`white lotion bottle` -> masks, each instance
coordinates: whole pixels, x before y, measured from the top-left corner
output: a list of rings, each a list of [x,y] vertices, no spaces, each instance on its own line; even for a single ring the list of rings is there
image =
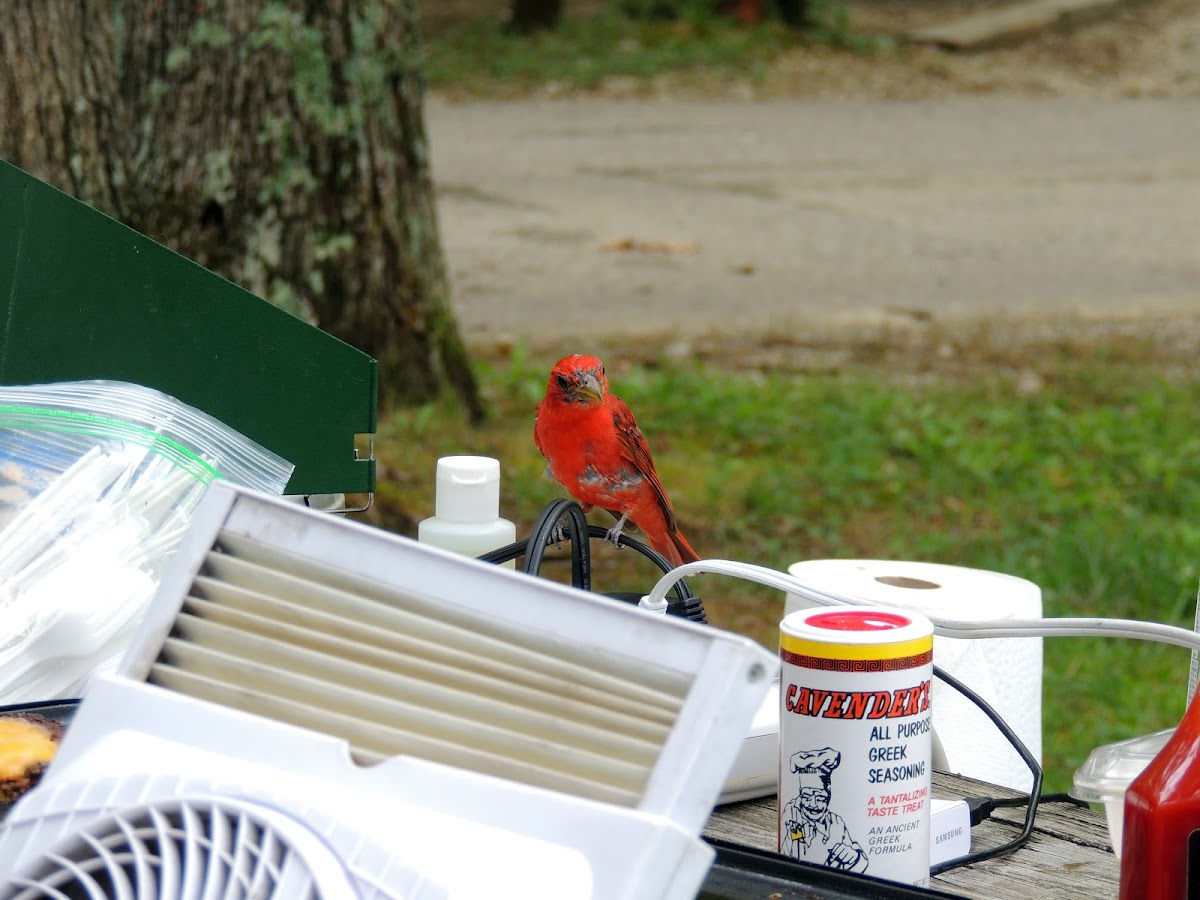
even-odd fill
[[[499,516],[500,484],[500,465],[497,459],[477,456],[450,456],[440,458],[437,463],[435,493],[435,515],[421,521],[418,526],[418,541],[468,556],[475,557],[515,542],[516,532],[514,523]],[[515,569],[515,560],[504,565]]]

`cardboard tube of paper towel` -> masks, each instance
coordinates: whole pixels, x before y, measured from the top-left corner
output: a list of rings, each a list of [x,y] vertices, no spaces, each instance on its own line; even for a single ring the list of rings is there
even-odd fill
[[[1034,582],[998,572],[911,561],[829,559],[798,562],[788,567],[789,574],[807,584],[860,602],[893,606],[930,616],[967,620],[1038,618],[1042,615],[1041,590]],[[980,694],[1003,717],[1040,762],[1042,745],[1042,638],[1016,638],[963,640],[934,636],[934,663]],[[932,697],[936,765],[952,772],[1020,790],[1029,790],[1032,784],[1031,772],[1005,738],[972,702],[935,678]],[[786,594],[785,615],[813,604],[796,594]]]

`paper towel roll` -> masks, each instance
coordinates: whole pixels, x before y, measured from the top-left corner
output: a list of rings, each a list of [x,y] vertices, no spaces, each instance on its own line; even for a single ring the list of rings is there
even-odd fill
[[[1002,573],[937,564],[908,561],[830,559],[798,562],[789,567],[789,574],[808,585],[858,601],[895,606],[931,616],[967,620],[1038,618],[1042,615],[1041,589],[1030,581]],[[959,679],[993,706],[1040,762],[1042,750],[1042,638],[1011,638],[967,640],[934,636],[934,664]],[[950,687],[935,679],[932,696],[936,765],[964,775],[1026,791],[1032,787],[1032,776],[1022,759],[977,706]],[[785,614],[814,605],[803,597],[788,592],[785,603]]]

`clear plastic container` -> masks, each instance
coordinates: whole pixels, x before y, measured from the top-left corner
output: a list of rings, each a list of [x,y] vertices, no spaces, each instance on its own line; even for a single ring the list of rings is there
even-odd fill
[[[1175,731],[1174,727],[1160,731],[1098,747],[1092,752],[1082,767],[1075,772],[1073,786],[1069,794],[1082,801],[1102,803],[1105,807],[1110,837],[1115,855],[1120,860],[1123,835],[1125,792],[1130,783],[1139,776],[1162,749]]]

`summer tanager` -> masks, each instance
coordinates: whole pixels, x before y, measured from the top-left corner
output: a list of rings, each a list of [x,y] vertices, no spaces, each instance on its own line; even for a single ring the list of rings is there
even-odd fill
[[[547,461],[549,474],[579,501],[586,513],[596,506],[606,510],[619,519],[607,535],[615,544],[627,522],[641,529],[648,543],[674,566],[700,559],[679,530],[673,506],[656,472],[648,445],[627,405],[610,392],[602,362],[597,357],[577,354],[560,360],[550,372],[545,398],[537,405],[534,432],[535,443]]]

